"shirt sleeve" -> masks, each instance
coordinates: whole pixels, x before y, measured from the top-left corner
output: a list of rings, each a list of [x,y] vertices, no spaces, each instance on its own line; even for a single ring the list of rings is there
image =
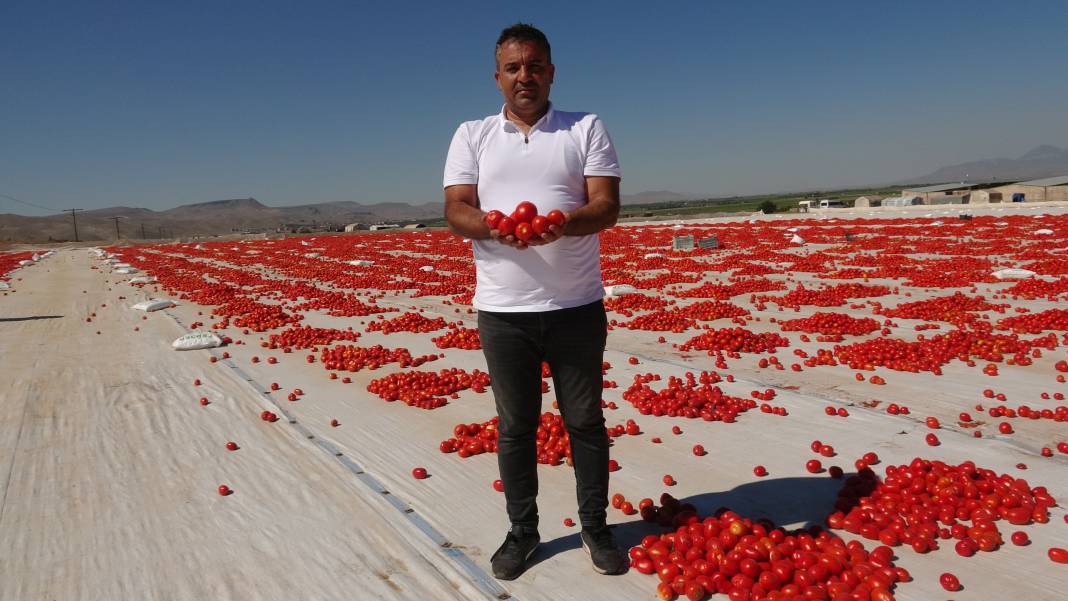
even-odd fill
[[[444,169],[443,187],[462,184],[477,184],[479,171],[476,154],[470,140],[467,124],[460,124],[451,141]]]
[[[588,134],[588,147],[583,176],[604,176],[621,177],[621,172],[616,152],[611,139],[603,123],[597,116],[594,116]]]

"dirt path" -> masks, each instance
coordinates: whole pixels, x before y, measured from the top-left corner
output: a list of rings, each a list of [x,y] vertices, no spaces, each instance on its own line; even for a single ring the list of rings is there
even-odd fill
[[[0,398],[0,600],[235,599],[477,599],[478,593],[441,562],[433,562],[433,546],[407,531],[340,466],[282,422],[267,424],[257,416],[266,406],[246,384],[208,363],[206,353],[161,352],[159,341],[172,339],[182,333],[170,318],[156,313],[143,320],[92,265],[87,251],[64,251],[21,273],[16,292],[0,299],[0,354],[4,384]],[[225,482],[235,493],[223,498],[215,489]],[[224,449],[228,439],[241,445],[237,452]],[[211,401],[207,407],[197,403],[202,395]]]

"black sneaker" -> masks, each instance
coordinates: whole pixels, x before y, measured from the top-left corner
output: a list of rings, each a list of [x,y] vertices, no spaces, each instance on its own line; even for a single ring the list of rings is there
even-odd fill
[[[501,546],[491,557],[491,566],[493,574],[496,578],[503,580],[513,580],[519,576],[525,571],[527,562],[536,550],[540,541],[540,537],[537,531],[518,527],[513,527],[507,534],[505,539]]]
[[[621,574],[626,571],[628,563],[627,559],[617,546],[614,538],[609,528],[605,526],[595,530],[588,530],[584,528],[581,532],[581,538],[583,547],[590,556],[593,564],[594,570],[602,574]]]

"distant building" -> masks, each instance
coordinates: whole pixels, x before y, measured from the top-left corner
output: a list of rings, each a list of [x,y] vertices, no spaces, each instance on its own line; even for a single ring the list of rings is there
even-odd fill
[[[890,197],[882,199],[881,206],[886,207],[899,207],[919,205],[923,204],[923,199],[919,196],[912,196],[904,195],[897,197]]]
[[[876,207],[881,206],[881,203],[884,197],[875,196],[860,196],[854,202],[854,208],[861,208]]]
[[[369,230],[374,231],[399,228],[399,224],[379,223],[381,224],[374,224],[369,226]]]
[[[971,183],[959,182],[903,189],[901,193],[901,197],[919,197],[924,205],[951,204],[967,204],[970,200],[970,196],[973,191],[990,189],[1004,184],[1004,182],[981,182]]]
[[[368,230],[368,225],[361,223],[352,223],[344,226],[344,232],[352,232],[360,230]]]
[[[419,223],[411,223],[413,224],[409,224],[403,225],[404,229],[421,229],[426,227],[425,224]]]
[[[989,202],[1006,202],[1061,201],[1068,201],[1068,175],[1031,180],[1000,186],[991,190]]]

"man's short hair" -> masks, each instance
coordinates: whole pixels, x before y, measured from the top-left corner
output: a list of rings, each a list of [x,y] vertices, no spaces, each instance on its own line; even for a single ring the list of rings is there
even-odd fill
[[[494,57],[496,64],[502,45],[508,42],[533,42],[541,45],[544,49],[550,64],[552,64],[551,51],[550,43],[544,33],[530,24],[520,23],[516,23],[502,31],[496,43]]]

